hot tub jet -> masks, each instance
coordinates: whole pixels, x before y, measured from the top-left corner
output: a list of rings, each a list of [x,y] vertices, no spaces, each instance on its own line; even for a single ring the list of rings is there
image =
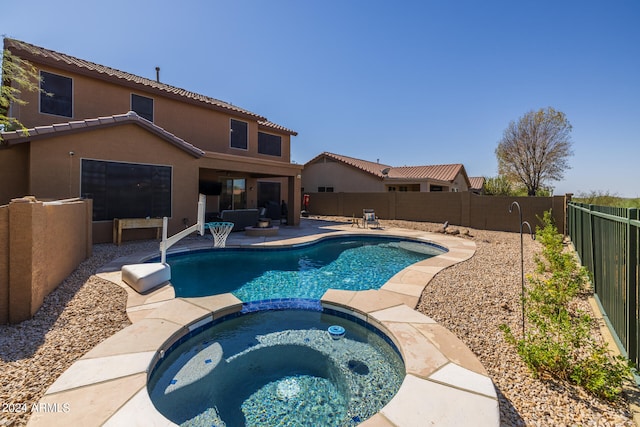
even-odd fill
[[[280,400],[288,400],[298,395],[301,390],[300,386],[295,378],[287,378],[282,380],[278,383],[277,390],[277,395]]]

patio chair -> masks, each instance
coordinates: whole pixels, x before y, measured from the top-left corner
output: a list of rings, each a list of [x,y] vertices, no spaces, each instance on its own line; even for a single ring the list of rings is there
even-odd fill
[[[380,224],[378,218],[376,217],[374,209],[363,209],[363,224],[364,228],[368,228],[369,225],[374,225],[376,229],[377,228],[380,228]]]

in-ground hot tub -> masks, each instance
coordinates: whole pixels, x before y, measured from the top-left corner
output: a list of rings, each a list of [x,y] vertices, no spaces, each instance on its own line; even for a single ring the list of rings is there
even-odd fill
[[[306,301],[307,309],[266,310],[252,311],[247,309],[195,330],[181,339],[164,353],[149,377],[148,389],[152,402],[163,415],[175,423],[184,425],[249,426],[352,426],[376,414],[397,392],[405,376],[404,364],[392,342],[378,330],[352,316],[322,308],[318,302]]]

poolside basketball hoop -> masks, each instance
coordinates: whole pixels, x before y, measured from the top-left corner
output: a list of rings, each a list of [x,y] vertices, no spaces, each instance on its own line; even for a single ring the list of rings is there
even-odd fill
[[[194,225],[185,229],[170,237],[168,237],[168,218],[163,216],[163,229],[162,240],[160,243],[161,263],[166,264],[166,254],[169,248],[183,238],[194,232],[198,232],[201,236],[204,235],[205,229],[205,225],[204,220],[205,216],[206,196],[203,194],[199,194],[199,198],[197,208],[197,223]]]
[[[205,228],[209,229],[213,237],[213,243],[214,247],[223,248],[225,247],[227,238],[231,232],[233,228],[234,224],[230,222],[211,222],[205,224]]]

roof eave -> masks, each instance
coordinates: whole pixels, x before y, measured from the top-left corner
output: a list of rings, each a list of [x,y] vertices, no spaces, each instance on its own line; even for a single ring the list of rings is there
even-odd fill
[[[20,51],[19,56],[31,62],[39,64],[108,82],[117,82],[118,85],[144,92],[158,95],[194,105],[204,106],[206,108],[231,114],[236,116],[259,121],[267,121],[266,117],[257,114],[231,105],[227,106],[204,101],[184,96],[170,91],[154,85],[154,81],[150,79],[113,69],[114,70],[146,81],[150,84],[145,84],[95,70],[88,69],[80,65],[72,64],[46,56],[31,52],[21,46],[21,42],[17,40],[5,38],[5,48],[9,48],[15,55],[15,51]],[[70,56],[65,54],[59,54],[63,56]],[[179,88],[174,89],[184,90]]]
[[[274,132],[287,134],[293,136],[297,136],[298,134],[297,132],[292,130],[276,124],[269,121],[263,120],[258,122],[258,129]]]
[[[61,136],[95,130],[127,124],[134,124],[142,127],[173,145],[197,158],[204,156],[205,152],[197,147],[168,132],[156,125],[139,116],[133,112],[125,114],[86,120],[63,123],[47,126],[42,126],[29,129],[26,130],[27,134],[22,130],[1,133],[3,144],[7,147],[48,138],[55,136]]]
[[[425,182],[441,184],[446,185],[452,185],[453,181],[440,180],[432,178],[426,177],[415,178],[407,177],[385,177],[384,180],[393,183],[418,183]]]

